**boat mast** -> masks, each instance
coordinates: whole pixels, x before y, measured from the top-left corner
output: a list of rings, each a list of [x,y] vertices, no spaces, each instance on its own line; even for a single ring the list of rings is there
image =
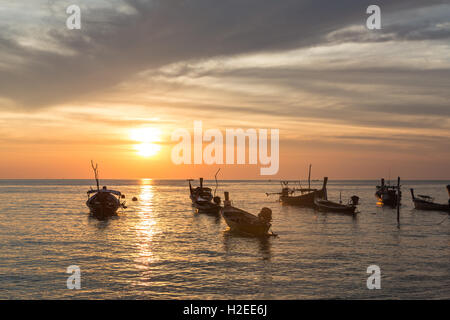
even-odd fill
[[[97,163],[94,167],[94,164],[92,160],[91,161],[91,165],[94,172],[97,188],[97,191],[101,190],[99,188],[98,169],[98,165]]]
[[[413,202],[414,201],[415,201],[414,189],[412,187],[410,190]]]
[[[312,166],[310,163],[309,168],[308,183],[308,189],[311,189],[310,185],[311,173],[311,166]]]
[[[194,193],[193,192],[193,189],[191,183],[192,180],[193,182],[193,179],[189,179],[187,180],[189,183],[190,194]]]
[[[216,173],[215,176],[216,187],[214,191],[214,197],[216,196],[216,192],[218,187],[217,175],[220,171],[221,169],[219,168]]]
[[[327,197],[327,190],[326,188],[328,180],[328,177],[324,177],[324,179],[322,189],[324,193],[324,198],[325,200],[329,199]]]

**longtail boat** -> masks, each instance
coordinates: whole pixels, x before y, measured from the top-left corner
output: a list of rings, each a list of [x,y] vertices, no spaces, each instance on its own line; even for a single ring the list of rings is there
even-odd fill
[[[314,198],[318,198],[326,200],[327,198],[327,191],[326,187],[328,179],[328,177],[324,177],[322,189],[311,188],[311,169],[312,165],[309,165],[308,182],[308,188],[303,188],[300,184],[300,188],[294,187],[289,187],[289,181],[280,181],[282,190],[276,193],[266,193],[267,196],[274,194],[279,195],[279,200],[284,204],[304,207],[315,208]],[[312,181],[318,181],[317,179]]]
[[[103,220],[113,216],[117,216],[117,210],[122,207],[125,207],[123,203],[120,202],[121,192],[114,190],[109,190],[105,185],[102,189],[96,190],[91,190],[87,192],[88,196],[88,199],[85,204],[89,207],[91,215],[99,220]],[[94,194],[91,196],[92,192]]]
[[[398,182],[399,181],[397,186],[386,185],[385,182],[384,178],[381,179],[381,183],[378,187],[377,185],[376,188],[375,196],[377,200],[377,204],[381,206],[389,206],[394,208],[398,206],[400,204],[401,198],[400,182],[400,178],[398,178]]]
[[[317,198],[327,200],[327,191],[326,187],[328,179],[328,177],[324,177],[322,189],[302,188],[289,188],[287,182],[283,182],[284,184],[279,199],[283,204],[314,208],[315,206],[314,199]],[[300,195],[296,195],[294,194],[300,192]]]
[[[345,205],[340,203],[334,202],[328,200],[317,198],[314,199],[314,203],[317,210],[325,212],[331,212],[347,214],[355,215],[357,214],[356,209],[356,205],[358,202],[359,198],[355,196],[353,196],[349,203]],[[353,200],[353,198],[358,198],[358,200]]]
[[[110,217],[117,215],[117,210],[120,208],[125,208],[125,202],[121,203],[120,199],[125,197],[119,191],[108,189],[105,185],[101,190],[99,186],[98,171],[98,165],[94,166],[93,162],[91,162],[92,167],[94,171],[97,186],[96,190],[92,189],[87,192],[88,198],[86,204],[90,210],[90,214],[94,217],[100,220],[104,220]]]
[[[200,186],[195,188],[192,187],[191,182],[193,180],[189,180],[190,198],[192,202],[192,206],[198,211],[196,212],[200,213],[219,214],[221,209],[220,204],[220,197],[213,197],[211,188],[205,187],[203,185],[203,178],[200,178]]]
[[[235,231],[246,234],[250,235],[259,236],[270,236],[275,234],[269,232],[270,226],[271,228],[272,213],[271,209],[264,207],[257,216],[235,207],[231,205],[231,201],[229,199],[229,193],[225,191],[225,197],[224,206],[221,211],[222,216],[229,227],[231,231]]]
[[[419,210],[436,211],[440,211],[449,212],[450,214],[450,185],[447,185],[447,189],[449,196],[449,200],[448,204],[443,204],[435,203],[433,197],[425,195],[418,195],[415,198],[414,189],[410,189],[413,202],[414,202],[415,209]]]

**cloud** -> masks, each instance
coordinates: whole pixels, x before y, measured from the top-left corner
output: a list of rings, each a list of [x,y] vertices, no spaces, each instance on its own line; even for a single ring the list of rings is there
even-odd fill
[[[410,7],[398,12],[390,12],[382,9],[382,30],[378,31],[369,30],[362,24],[351,25],[331,32],[325,37],[329,42],[338,43],[358,42],[356,43],[369,42],[403,41],[438,40],[444,41],[450,39],[450,25],[449,21],[450,13],[450,5],[447,3],[436,4],[425,7]]]
[[[329,2],[306,0],[261,1],[253,0],[211,1],[207,0],[189,1],[162,0],[148,1],[129,0],[112,2],[98,1],[82,1],[82,30],[65,30],[65,7],[70,1],[38,1],[32,5],[9,4],[2,7],[0,14],[0,71],[0,97],[14,102],[16,108],[33,109],[64,103],[95,95],[124,81],[142,70],[156,70],[162,66],[179,62],[258,52],[270,52],[309,47],[328,43],[326,35],[352,25],[365,23],[365,9],[371,1],[346,0]],[[406,1],[378,1],[384,12],[389,12],[393,15],[408,10],[433,7],[446,1]],[[393,26],[389,33],[403,34],[406,39],[442,38],[446,33],[446,27],[431,29],[427,25],[424,30],[406,33],[398,26]]]
[[[150,73],[144,73],[123,87],[116,87],[106,103],[121,102],[119,98],[131,94],[136,104],[146,105],[158,112],[173,110],[178,115],[207,118],[212,121],[220,115],[221,121],[226,118],[254,120],[261,124],[264,120],[270,125],[275,118],[277,124],[284,119],[294,119],[298,121],[313,121],[325,123],[338,123],[364,127],[394,128],[398,127],[409,128],[449,129],[450,111],[448,107],[450,79],[450,62],[424,63],[427,58],[406,54],[400,57],[404,65],[393,61],[391,67],[382,67],[381,61],[390,57],[396,52],[409,51],[415,47],[397,45],[394,53],[388,44],[364,44],[365,49],[374,56],[361,55],[359,49],[352,48],[352,64],[349,68],[347,60],[318,62],[315,56],[311,62],[309,52],[294,51],[295,59],[290,60],[290,53],[279,54],[286,59],[280,64],[275,63],[280,57],[272,55],[242,57],[206,60],[198,63],[169,66]],[[329,55],[337,57],[334,47],[320,48],[329,51]],[[423,49],[430,44],[424,43]]]

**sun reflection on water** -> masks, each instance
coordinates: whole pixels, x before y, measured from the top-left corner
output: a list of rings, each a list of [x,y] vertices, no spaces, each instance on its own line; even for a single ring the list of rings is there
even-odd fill
[[[140,269],[147,269],[150,263],[155,260],[155,257],[152,248],[153,243],[152,242],[153,238],[157,231],[157,221],[154,215],[154,205],[153,201],[154,197],[154,187],[151,179],[142,179],[141,181],[139,199],[139,205],[136,212],[139,220],[135,227],[136,231],[136,242],[138,255],[136,259],[137,267]]]

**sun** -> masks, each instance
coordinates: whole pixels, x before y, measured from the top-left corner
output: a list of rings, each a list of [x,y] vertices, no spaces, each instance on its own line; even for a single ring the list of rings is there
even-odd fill
[[[130,132],[130,138],[133,140],[144,143],[148,143],[157,142],[161,141],[161,130],[157,128],[151,127],[145,127],[147,128],[142,128],[132,129]]]
[[[161,149],[161,148],[158,144],[150,143],[144,143],[136,145],[134,147],[137,152],[138,155],[145,157],[150,157],[156,155]]]
[[[162,133],[160,129],[152,127],[142,128],[132,129],[130,132],[130,138],[135,141],[140,142],[140,144],[134,145],[135,150],[136,150],[138,155],[145,157],[150,157],[155,155],[161,150],[161,146],[157,143],[161,141],[161,135]]]

